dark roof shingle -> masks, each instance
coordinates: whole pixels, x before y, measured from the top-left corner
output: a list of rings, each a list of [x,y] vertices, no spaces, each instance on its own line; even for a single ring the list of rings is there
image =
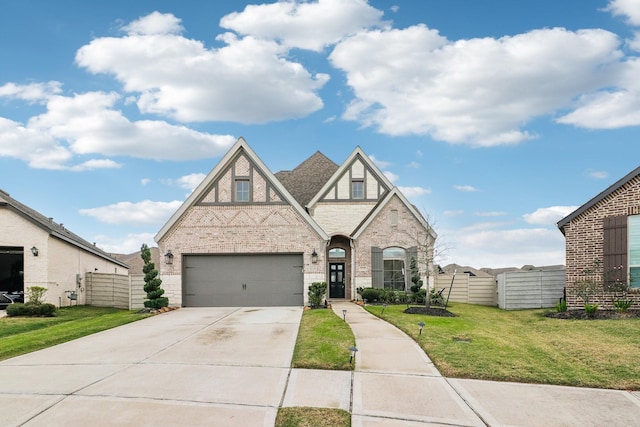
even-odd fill
[[[339,167],[338,165],[329,159],[319,151],[318,151],[291,171],[282,171],[275,173],[276,177],[301,206],[305,207],[322,188],[325,184],[333,175]]]

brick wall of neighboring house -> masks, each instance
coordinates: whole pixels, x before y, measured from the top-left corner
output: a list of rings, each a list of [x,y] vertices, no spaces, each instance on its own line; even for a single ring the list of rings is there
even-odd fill
[[[603,244],[604,238],[603,223],[604,217],[636,214],[640,214],[640,178],[636,177],[628,182],[565,225],[564,230],[566,245],[566,267],[567,303],[570,308],[582,308],[584,303],[576,293],[576,283],[582,280],[593,280],[601,284],[602,280],[601,275],[593,275],[585,274],[584,270],[593,270],[595,261],[603,262]],[[591,301],[603,308],[611,308],[611,296],[599,291]],[[640,293],[634,292],[628,295],[635,300],[633,308],[640,308]]]
[[[414,247],[422,247],[425,241],[426,231],[410,211],[397,196],[393,196],[384,208],[354,242],[355,262],[355,287],[371,287],[371,247],[387,248],[395,246],[407,249]],[[426,266],[423,262],[424,258],[419,250],[418,257],[420,262],[419,269],[424,277]],[[393,225],[392,221],[393,211],[397,211],[397,224]],[[408,270],[408,265],[404,267]]]
[[[344,202],[321,202],[314,206],[312,213],[314,219],[323,229],[327,234],[332,235],[339,234],[346,235],[350,235],[366,216],[374,207],[376,201],[368,202]]]
[[[182,299],[181,262],[181,254],[246,254],[269,253],[304,253],[304,294],[306,302],[307,288],[314,281],[325,280],[325,257],[323,248],[326,244],[296,211],[289,205],[237,205],[233,206],[192,206],[158,244],[161,254],[171,250],[174,255],[173,263],[168,265],[161,261],[160,271],[164,289],[172,304],[181,304]],[[311,263],[311,254],[314,248],[319,255],[317,264]]]

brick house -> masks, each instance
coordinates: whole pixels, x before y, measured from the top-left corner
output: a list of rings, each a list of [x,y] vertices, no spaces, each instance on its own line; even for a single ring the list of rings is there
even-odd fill
[[[356,147],[340,166],[318,151],[294,169],[273,174],[243,139],[239,139],[155,236],[162,258],[159,268],[165,291],[172,304],[187,306],[300,306],[307,302],[307,288],[314,282],[327,282],[327,299],[355,299],[357,287],[385,287],[405,290],[411,284],[408,272],[411,258],[416,257],[423,275],[426,269],[427,251],[432,249],[436,235],[422,215],[382,173],[360,148]]]
[[[591,280],[599,285],[599,289],[593,297],[592,302],[598,304],[600,308],[611,308],[613,301],[620,296],[612,292],[616,289],[616,283],[628,283],[629,287],[627,298],[634,300],[633,308],[639,308],[640,304],[640,166],[590,200],[556,224],[565,237],[566,243],[566,267],[567,301],[569,308],[581,308],[585,302],[577,295],[576,283],[586,280]]]
[[[70,305],[69,295],[73,291],[77,297],[75,301],[79,304],[85,304],[86,300],[85,283],[81,280],[87,272],[104,272],[127,276],[129,271],[128,265],[118,260],[56,222],[13,198],[7,193],[0,190],[0,292],[21,292],[32,286],[47,287],[46,301],[57,306]]]

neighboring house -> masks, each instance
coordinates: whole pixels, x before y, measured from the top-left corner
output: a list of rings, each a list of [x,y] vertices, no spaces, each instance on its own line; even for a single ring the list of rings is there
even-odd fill
[[[82,280],[86,272],[100,272],[123,275],[128,275],[128,266],[66,229],[63,224],[59,224],[14,199],[7,193],[0,189],[0,291],[20,292],[31,286],[47,287],[46,301],[59,306],[70,305],[69,295],[72,291],[76,293],[77,303],[84,304],[86,300],[85,285]]]
[[[409,268],[411,257],[417,257],[423,277],[436,235],[422,215],[357,146],[340,167],[318,151],[294,169],[273,174],[241,137],[154,237],[161,252],[160,272],[164,288],[172,303],[187,306],[300,306],[307,301],[308,286],[315,282],[327,282],[329,300],[355,299],[357,287],[383,287],[405,290],[410,286]]]
[[[575,308],[583,306],[584,301],[578,297],[576,283],[592,281],[610,288],[617,282],[628,283],[631,291],[627,297],[635,300],[635,308],[640,302],[640,237],[640,166],[567,216],[556,224],[566,238],[566,267],[567,301],[568,305]],[[596,303],[605,308],[610,308],[615,295],[601,290],[593,298],[592,303]]]

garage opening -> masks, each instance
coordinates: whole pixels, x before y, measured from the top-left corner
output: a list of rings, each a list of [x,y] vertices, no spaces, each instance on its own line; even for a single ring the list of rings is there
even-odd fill
[[[7,293],[13,295],[23,295],[24,291],[24,247],[14,247],[0,246],[0,293]]]
[[[249,307],[272,306],[302,306],[304,302],[303,297],[304,280],[303,273],[303,254],[233,254],[229,255],[184,255],[183,260],[183,307]]]

